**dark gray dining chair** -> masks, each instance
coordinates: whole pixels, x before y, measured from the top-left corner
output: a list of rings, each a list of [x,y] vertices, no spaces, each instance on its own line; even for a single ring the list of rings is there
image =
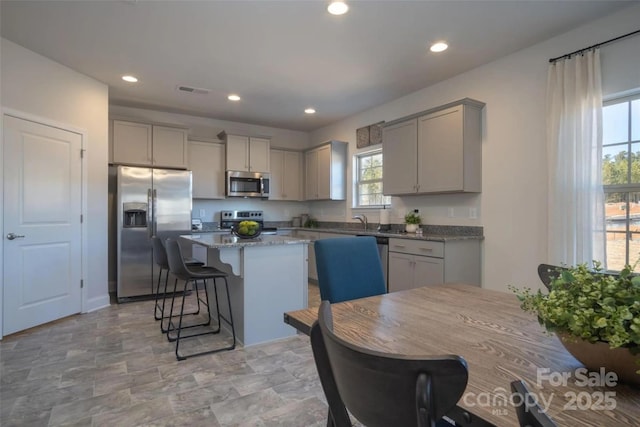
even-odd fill
[[[430,427],[450,424],[442,419],[449,411],[454,410],[466,387],[468,378],[468,370],[466,362],[462,357],[455,355],[431,356],[412,356],[377,352],[357,346],[342,339],[334,334],[331,306],[328,301],[323,301],[319,309],[318,319],[312,327],[310,336],[314,359],[329,408],[327,426],[332,427],[352,427],[348,411],[363,424],[369,427],[401,426],[406,427]]]
[[[546,288],[550,290],[552,281],[557,277],[564,271],[569,269],[567,267],[548,264],[540,264],[538,267],[538,275],[540,279]],[[618,272],[612,271],[607,272],[605,271],[601,271],[598,273],[607,276],[618,277],[620,276]],[[637,273],[631,273],[629,277],[637,276]]]
[[[541,281],[546,288],[550,290],[552,280],[558,276],[564,268],[562,267],[549,264],[539,264],[537,271],[538,271],[538,275]]]
[[[550,417],[542,410],[522,380],[515,380],[510,384],[513,395],[512,398],[516,409],[516,413],[521,427],[557,427]]]

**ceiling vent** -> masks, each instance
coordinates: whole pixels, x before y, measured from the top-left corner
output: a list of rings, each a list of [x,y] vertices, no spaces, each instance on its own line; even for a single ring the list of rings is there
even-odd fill
[[[187,86],[181,85],[176,87],[178,90],[183,92],[197,94],[207,94],[211,91],[210,90],[202,88],[198,88]]]

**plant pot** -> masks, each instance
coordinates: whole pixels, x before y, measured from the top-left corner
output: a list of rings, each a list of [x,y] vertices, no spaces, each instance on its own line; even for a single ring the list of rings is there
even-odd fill
[[[419,224],[405,224],[405,231],[408,233],[416,233],[417,230],[419,226]]]
[[[599,372],[601,367],[605,368],[606,372],[615,372],[619,381],[630,384],[640,385],[640,374],[635,372],[640,370],[640,366],[636,362],[640,356],[635,356],[626,348],[610,348],[608,343],[604,342],[599,342],[593,343],[577,338],[565,333],[556,333],[561,342],[568,352],[584,365],[590,371]]]

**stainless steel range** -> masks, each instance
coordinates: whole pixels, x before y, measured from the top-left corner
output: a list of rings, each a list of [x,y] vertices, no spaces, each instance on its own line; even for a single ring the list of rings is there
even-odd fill
[[[242,221],[249,220],[254,221],[259,223],[262,230],[262,234],[277,234],[277,228],[273,227],[264,227],[264,222],[263,211],[259,210],[253,210],[249,211],[220,211],[220,220],[219,225],[220,229],[231,230],[232,227]]]

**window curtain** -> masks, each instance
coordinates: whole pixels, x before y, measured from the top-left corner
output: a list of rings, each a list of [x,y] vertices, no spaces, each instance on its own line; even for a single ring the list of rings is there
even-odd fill
[[[548,74],[547,101],[547,145],[549,172],[548,250],[549,262],[558,265],[562,264],[573,265],[580,263],[592,264],[592,260],[601,261],[605,267],[605,242],[604,194],[602,188],[602,92],[599,48],[550,64]]]

